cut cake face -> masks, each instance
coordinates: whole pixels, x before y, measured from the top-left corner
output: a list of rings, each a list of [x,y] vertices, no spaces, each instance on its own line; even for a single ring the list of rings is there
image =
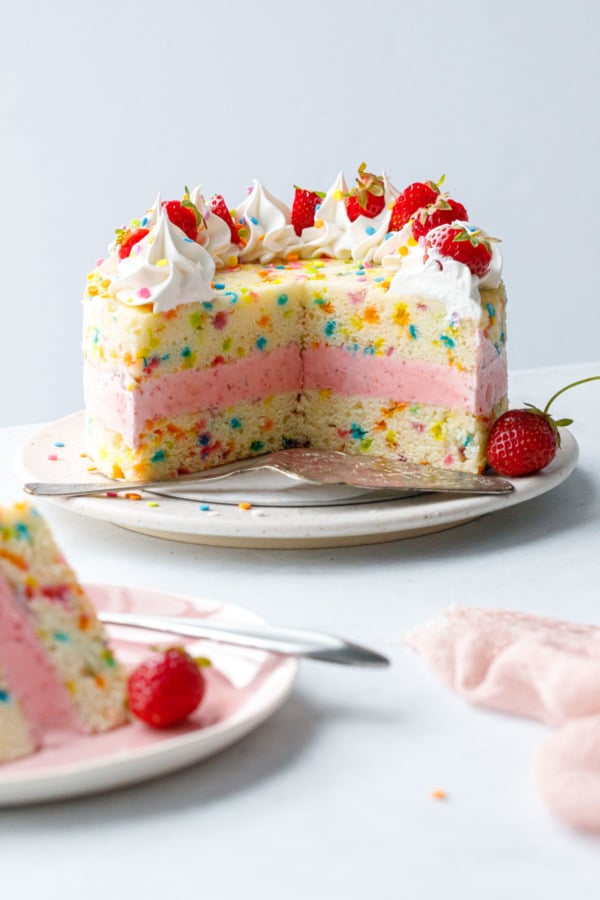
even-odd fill
[[[115,658],[94,609],[56,545],[48,527],[36,510],[22,502],[10,508],[0,508],[0,763],[32,752],[61,735],[101,732],[122,724],[127,720],[125,671]]]
[[[493,421],[506,407],[505,297],[498,249],[473,226],[463,221],[422,231],[460,206],[440,199],[393,232],[390,228],[408,190],[399,194],[384,176],[377,204],[367,195],[367,209],[352,209],[342,177],[318,204],[314,198],[313,223],[296,231],[291,212],[256,182],[228,224],[210,209],[197,188],[188,201],[203,215],[194,241],[172,222],[160,200],[125,240],[141,235],[130,249],[117,240],[109,257],[89,275],[84,308],[84,370],[88,450],[98,469],[111,477],[150,480],[191,472],[297,444],[367,454],[475,472],[484,470],[486,441]]]

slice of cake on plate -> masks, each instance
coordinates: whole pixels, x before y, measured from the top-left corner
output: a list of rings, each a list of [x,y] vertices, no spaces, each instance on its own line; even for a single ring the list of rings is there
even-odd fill
[[[192,472],[288,446],[302,445],[382,456],[472,472],[483,471],[489,428],[506,406],[505,297],[498,246],[468,221],[466,209],[429,182],[412,184],[399,193],[385,176],[375,177],[360,167],[357,188],[349,192],[341,174],[326,195],[297,190],[292,211],[255,181],[243,203],[230,215],[221,196],[207,203],[198,188],[179,201],[156,202],[147,215],[119,232],[108,259],[100,261],[88,278],[84,307],[84,371],[88,451],[99,470],[112,477],[145,480]]]
[[[36,510],[23,502],[9,508],[0,508],[0,763],[26,755],[70,733],[90,733],[106,731],[127,721],[125,671],[115,658],[93,607],[55,543],[48,527]]]

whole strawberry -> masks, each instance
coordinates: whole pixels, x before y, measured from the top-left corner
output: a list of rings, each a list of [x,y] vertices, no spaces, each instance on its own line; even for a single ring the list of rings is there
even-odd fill
[[[209,200],[209,205],[213,213],[223,220],[229,227],[232,243],[239,245],[241,240],[228,207],[227,206],[223,196],[216,194]]]
[[[443,180],[443,176],[437,184],[431,181],[412,183],[401,192],[393,205],[388,231],[400,231],[419,210],[434,203],[440,193],[439,187]]]
[[[479,229],[469,228],[455,224],[445,224],[437,227],[428,232],[425,239],[425,261],[433,251],[444,257],[448,257],[467,265],[471,272],[478,277],[484,277],[489,270],[492,258],[491,239],[483,236]]]
[[[468,215],[464,206],[459,202],[441,195],[433,203],[422,208],[414,218],[412,226],[412,235],[415,240],[425,236],[431,230],[445,224],[449,224],[455,221],[468,221]]]
[[[546,467],[554,458],[560,443],[560,435],[558,428],[572,424],[573,420],[569,418],[555,420],[549,413],[550,406],[558,396],[574,386],[596,380],[600,380],[600,376],[592,376],[566,386],[553,395],[543,410],[526,403],[527,409],[509,410],[498,418],[492,427],[487,448],[487,458],[490,465],[499,474],[509,476],[523,476],[535,473]]]
[[[317,192],[311,191],[294,186],[295,190],[291,214],[291,223],[295,230],[296,234],[300,236],[303,229],[314,225],[316,208],[322,201],[325,195],[321,192]]]
[[[358,170],[357,187],[350,191],[346,199],[346,212],[351,222],[355,221],[360,215],[369,218],[374,218],[381,212],[385,205],[384,188],[384,183],[382,178],[366,171],[366,163],[362,163]]]
[[[204,696],[206,684],[200,665],[207,663],[203,660],[197,662],[181,648],[171,648],[146,660],[130,674],[128,682],[129,707],[132,713],[147,724],[157,728],[165,728],[183,721],[198,707]]]

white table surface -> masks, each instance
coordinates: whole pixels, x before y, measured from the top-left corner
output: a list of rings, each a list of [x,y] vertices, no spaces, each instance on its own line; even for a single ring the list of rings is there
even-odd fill
[[[303,663],[296,690],[284,707],[256,732],[222,754],[175,775],[99,797],[0,812],[0,895],[19,888],[21,897],[72,900],[114,897],[291,900],[313,898],[454,898],[484,900],[529,897],[598,897],[600,889],[600,839],[568,830],[545,809],[530,776],[534,756],[548,731],[543,725],[473,708],[443,688],[398,640],[405,631],[433,617],[451,603],[512,608],[585,622],[600,622],[599,560],[600,540],[600,383],[579,387],[558,401],[555,413],[576,419],[572,429],[581,447],[580,464],[568,481],[548,495],[440,534],[380,545],[330,550],[233,550],[175,543],[134,534],[47,505],[43,507],[59,541],[82,580],[138,585],[239,603],[272,620],[338,632],[387,652],[394,662],[388,671],[351,670],[320,663]],[[563,384],[600,371],[600,363],[513,373],[510,398],[542,404]],[[18,447],[37,427],[27,426],[0,429],[0,502],[20,498],[20,485],[11,467]],[[448,793],[445,802],[431,799],[435,788]]]

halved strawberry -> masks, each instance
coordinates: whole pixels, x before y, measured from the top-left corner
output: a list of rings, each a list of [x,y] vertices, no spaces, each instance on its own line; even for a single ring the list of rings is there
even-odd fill
[[[164,201],[162,205],[165,210],[170,221],[184,232],[188,238],[194,241],[196,240],[201,219],[200,213],[190,200],[186,201],[184,196],[184,201]]]
[[[213,213],[223,220],[229,227],[232,243],[239,245],[241,241],[235,224],[228,208],[222,195],[214,195],[209,201],[209,205]]]
[[[454,200],[440,195],[435,202],[421,209],[413,219],[412,234],[416,240],[425,235],[432,229],[457,220],[468,221],[468,215],[464,205]]]
[[[492,254],[491,243],[492,239],[484,237],[478,229],[471,230],[463,226],[455,224],[446,224],[430,230],[425,239],[425,259],[429,258],[429,251],[434,249],[439,255],[454,259],[468,266],[471,272],[478,277],[483,277],[489,270]]]
[[[291,222],[297,235],[301,235],[302,229],[314,226],[316,207],[321,203],[325,196],[325,193],[311,191],[294,186],[295,191],[291,216]]]
[[[129,257],[133,246],[145,237],[149,233],[149,229],[145,228],[138,228],[133,230],[117,230],[117,244],[119,248],[118,252],[119,258],[123,259]]]
[[[358,187],[349,192],[346,201],[346,212],[351,222],[355,221],[360,215],[369,218],[375,218],[385,206],[384,189],[384,183],[382,178],[366,171],[366,162],[359,165],[357,181]]]

